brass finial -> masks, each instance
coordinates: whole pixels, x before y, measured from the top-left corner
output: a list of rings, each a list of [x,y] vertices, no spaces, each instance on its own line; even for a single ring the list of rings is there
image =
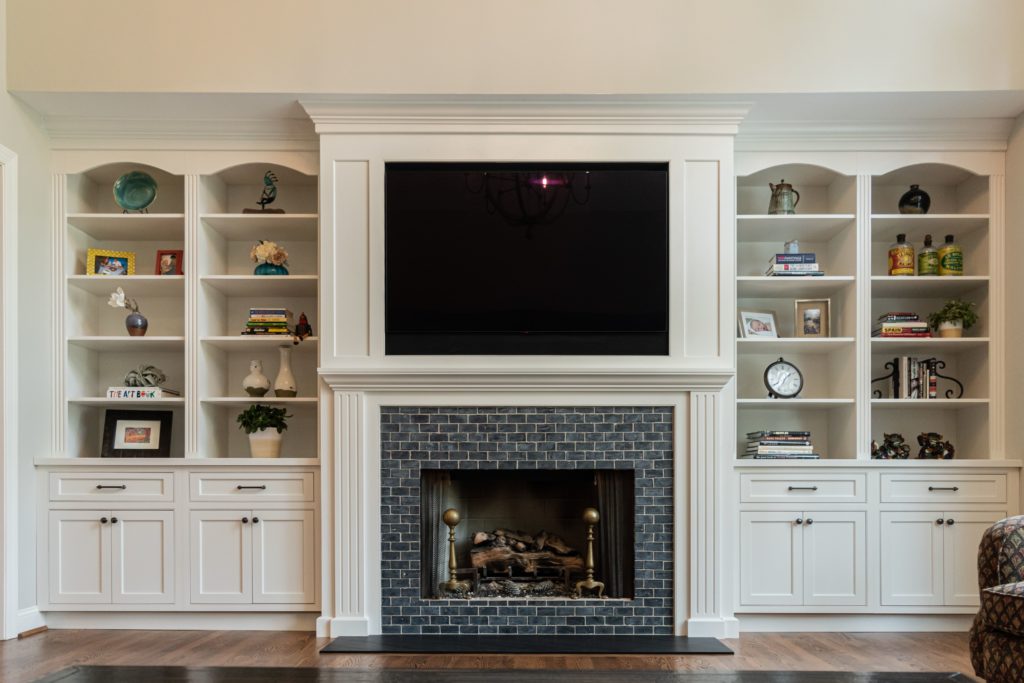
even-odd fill
[[[574,594],[576,598],[582,597],[583,590],[591,591],[596,589],[598,598],[604,598],[605,583],[594,580],[594,558],[593,554],[594,528],[601,518],[596,508],[589,507],[584,509],[582,520],[588,525],[587,536],[586,579],[576,583]]]
[[[455,546],[455,529],[461,520],[459,512],[453,508],[449,508],[442,514],[442,520],[449,529],[448,547],[449,555],[449,580],[439,585],[441,593],[468,593],[471,586],[470,581],[458,581],[457,576],[457,564]]]

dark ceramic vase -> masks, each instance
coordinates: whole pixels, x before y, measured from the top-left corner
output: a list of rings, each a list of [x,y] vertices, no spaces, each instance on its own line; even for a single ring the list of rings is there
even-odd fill
[[[920,189],[918,185],[911,185],[909,190],[901,196],[898,206],[900,214],[927,214],[930,207],[930,197],[928,193]]]
[[[254,270],[254,275],[288,275],[289,271],[286,267],[268,263],[260,263]]]
[[[139,313],[133,312],[126,317],[125,324],[128,332],[130,336],[144,336],[148,329],[148,321],[146,317]]]

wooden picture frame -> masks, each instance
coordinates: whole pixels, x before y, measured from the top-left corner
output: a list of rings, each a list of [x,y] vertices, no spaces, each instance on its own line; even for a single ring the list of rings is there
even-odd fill
[[[135,252],[91,248],[87,249],[86,265],[86,275],[118,276],[135,275],[135,266],[136,256]]]
[[[172,411],[118,410],[105,410],[101,457],[170,457],[171,430],[173,415]]]
[[[155,268],[154,273],[161,276],[168,275],[183,275],[183,250],[157,250],[156,255]]]
[[[747,309],[738,309],[738,328],[740,338],[779,338],[777,318],[774,311]]]
[[[794,336],[802,338],[827,338],[831,336],[831,299],[806,299],[795,301],[794,318]]]

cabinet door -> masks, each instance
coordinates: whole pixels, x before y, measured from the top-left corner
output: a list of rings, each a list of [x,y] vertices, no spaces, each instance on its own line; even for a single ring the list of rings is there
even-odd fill
[[[977,572],[978,549],[984,532],[996,521],[1005,517],[1005,512],[946,512],[947,525],[944,534],[944,548],[945,604],[961,606],[980,606]],[[954,524],[949,525],[947,520],[953,520]]]
[[[112,558],[112,591],[114,604],[165,604],[174,602],[174,552],[173,513],[169,511],[118,511],[111,512]]]
[[[107,604],[111,602],[111,577],[110,552],[111,534],[109,521],[110,511],[88,511],[54,510],[49,513],[48,549],[49,553],[49,602],[55,604]]]
[[[252,602],[251,511],[191,511],[190,516],[190,594],[192,603],[245,604]]]
[[[799,511],[786,512],[741,512],[741,603],[745,605],[801,605],[803,600],[802,527],[794,521],[803,516]]]
[[[306,604],[314,602],[315,555],[314,544],[315,536],[313,512],[308,510],[256,510],[254,514],[252,527],[253,539],[253,603],[281,603]]]
[[[881,574],[881,604],[886,605],[942,605],[944,588],[943,577],[943,538],[945,524],[936,522],[942,516],[942,512],[881,512],[880,554]]]
[[[866,512],[807,512],[803,526],[804,562],[804,605],[867,605],[866,578]]]

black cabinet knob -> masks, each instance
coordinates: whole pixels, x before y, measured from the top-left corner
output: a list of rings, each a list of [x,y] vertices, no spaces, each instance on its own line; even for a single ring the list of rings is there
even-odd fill
[[[944,522],[945,521],[941,518],[939,518],[935,520],[937,525],[942,525]]]
[[[795,521],[795,524],[800,525],[802,525],[804,522],[805,521],[801,518],[797,518]]]
[[[118,523],[118,518],[116,517],[112,517],[111,519],[111,523],[114,524]]]
[[[955,524],[955,521],[952,519],[947,519],[946,522],[947,525],[951,526]]]
[[[252,521],[254,525],[255,524],[258,524],[260,520],[259,519],[258,517],[254,516]]]
[[[809,518],[808,518],[805,523],[808,526],[813,524],[813,519]]]
[[[99,521],[100,521],[101,524],[105,524],[108,522],[108,518],[106,517],[101,517]]]
[[[243,524],[248,523],[249,521],[248,517],[243,517],[241,520]]]

